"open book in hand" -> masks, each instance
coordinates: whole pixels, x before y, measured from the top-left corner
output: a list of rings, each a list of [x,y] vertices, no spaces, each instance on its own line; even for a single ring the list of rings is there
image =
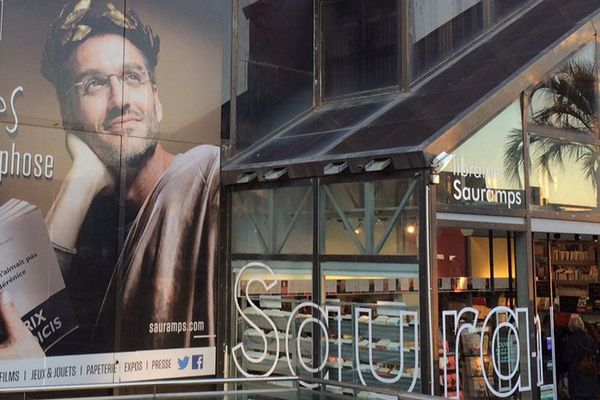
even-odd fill
[[[49,236],[41,211],[26,201],[11,199],[0,207],[0,291],[8,290],[23,321],[40,343],[42,349],[47,350],[70,332],[77,328],[75,319],[57,259],[51,244]],[[2,341],[7,336],[2,325]]]

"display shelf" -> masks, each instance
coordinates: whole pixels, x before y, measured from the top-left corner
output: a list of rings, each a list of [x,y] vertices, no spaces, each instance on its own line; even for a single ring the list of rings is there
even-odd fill
[[[295,352],[297,347],[297,342],[299,342],[301,351],[304,354],[311,354],[312,350],[312,339],[307,337],[293,339],[290,336],[289,341],[290,352]],[[244,346],[249,350],[262,352],[264,347],[264,343],[260,336],[248,335],[245,332],[243,339]],[[276,349],[275,337],[267,337],[267,351],[273,355]],[[279,350],[280,354],[285,354],[285,334],[280,331],[279,344]]]
[[[285,332],[291,312],[283,311],[275,309],[266,309],[262,311],[271,319],[278,331]],[[247,308],[243,310],[246,315],[252,317],[252,321],[260,328],[266,331],[271,331],[272,327],[267,320],[252,308]],[[297,313],[294,318],[297,322],[310,317],[308,314]]]
[[[253,363],[246,361],[244,363],[246,370],[250,372],[255,372],[264,373],[270,370],[271,367],[274,360],[273,358],[267,358],[260,363]],[[287,361],[284,357],[277,358],[277,363],[275,368],[272,374],[285,375],[290,376],[290,370]],[[304,358],[303,360],[307,365],[311,365],[311,360]],[[253,354],[256,358],[261,354]],[[293,362],[292,364],[293,368],[294,366]]]
[[[554,259],[550,262],[555,266],[589,266],[596,265],[596,261],[592,259],[588,260],[554,260]]]
[[[341,301],[332,301],[325,304],[331,306],[339,306],[343,316],[331,311],[328,316],[328,337],[320,337],[319,347],[324,351],[324,340],[328,341],[327,366],[325,372],[329,373],[333,385],[337,378],[338,367],[337,358],[338,354],[342,359],[342,375],[344,382],[362,385],[355,367],[360,365],[366,383],[375,387],[387,385],[373,377],[369,368],[369,360],[370,356],[379,376],[389,379],[399,376],[400,355],[404,360],[404,371],[398,382],[394,386],[400,390],[407,390],[413,382],[413,375],[407,373],[406,369],[414,368],[418,362],[414,339],[419,339],[418,334],[419,325],[415,323],[413,315],[404,315],[400,319],[399,311],[417,311],[418,307],[401,303],[393,298],[387,301],[380,301],[391,292],[362,291],[340,294]],[[305,325],[302,332],[298,332],[301,323],[311,317],[309,309],[303,308],[293,315],[290,311],[302,302],[297,299],[297,292],[275,297],[267,302],[263,297],[253,296],[252,300],[261,309],[261,313],[246,304],[242,307],[243,313],[249,317],[256,328],[250,325],[242,318],[238,318],[236,322],[239,334],[245,350],[257,357],[262,356],[265,344],[260,333],[255,329],[261,330],[267,337],[267,357],[263,362],[256,364],[248,362],[245,358],[240,357],[240,362],[245,371],[256,374],[263,374],[270,370],[275,359],[277,363],[273,375],[290,375],[285,345],[288,344],[293,369],[302,376],[304,370],[298,358],[302,357],[306,365],[316,367],[312,359],[315,348],[311,332],[321,332],[313,323]],[[373,311],[369,322],[366,313],[355,314],[356,307],[367,307]],[[401,355],[399,342],[401,330],[405,348]],[[279,352],[276,352],[277,346],[274,329],[279,333]],[[371,331],[371,349],[366,346]],[[284,334],[289,323],[290,325],[289,337]],[[372,296],[377,297],[378,302],[373,305]],[[341,354],[338,353],[338,343],[341,343]],[[262,313],[273,322],[273,327]],[[405,293],[418,294],[418,290]],[[396,290],[396,295],[404,292]],[[300,346],[300,354],[298,354],[298,342]],[[340,329],[338,333],[338,317]],[[416,391],[420,387],[417,382]]]
[[[468,290],[439,290],[438,293],[453,293],[457,294],[468,293],[490,293],[491,289],[472,289]],[[512,286],[514,287],[512,289],[507,287],[505,288],[495,288],[494,290],[497,292],[515,292],[516,290],[516,286]]]
[[[400,325],[391,325],[378,323],[371,319],[371,331],[374,337],[381,337],[381,335],[389,335],[394,333],[398,333]],[[346,331],[354,332],[354,324],[350,318],[342,318],[342,332],[348,332]],[[415,325],[416,324],[403,322],[402,325],[404,328],[404,335],[406,336],[407,332],[410,335],[414,329]],[[369,323],[358,321],[358,330],[360,334],[364,328],[365,332],[369,327]],[[337,323],[334,318],[329,318],[329,323],[333,324]]]
[[[363,363],[361,366],[361,371],[364,379],[368,386],[379,386],[388,385],[376,379],[372,374],[368,365]],[[342,381],[347,382],[353,382],[356,384],[361,384],[359,377],[354,365],[352,368],[346,367],[342,368]],[[412,384],[413,378],[412,372],[408,373],[404,372],[398,382],[394,384],[397,391],[406,391],[410,386]],[[396,368],[396,370],[383,367],[379,367],[376,371],[381,377],[389,379],[397,377],[399,372]],[[328,363],[329,379],[333,381],[338,379],[338,372],[337,365],[333,365],[332,363]],[[417,381],[415,386],[415,390],[418,390],[420,383],[419,371],[417,371]]]
[[[399,362],[399,350],[382,350],[373,348],[372,351],[373,360],[377,362],[390,362],[392,363]],[[354,359],[354,349],[352,344],[342,344],[342,359]],[[404,349],[404,361],[410,365],[414,365],[415,357],[416,353],[414,348]],[[359,356],[361,360],[368,360],[369,354],[369,348],[359,348]],[[337,345],[333,345],[330,341],[329,352],[329,356],[337,356]]]
[[[390,291],[368,292],[347,292],[341,293],[327,292],[326,295],[329,296],[343,297],[350,296],[379,296],[384,295],[403,294],[412,293],[417,294],[419,293],[418,288],[414,290],[398,290]]]
[[[594,242],[569,242],[564,241],[551,243],[551,258],[549,267],[552,272],[554,280],[555,296],[589,297],[590,292],[589,285],[598,283],[598,272],[596,252],[596,248]]]
[[[595,283],[599,282],[595,280],[556,280],[554,281],[556,285],[569,285],[584,286]]]

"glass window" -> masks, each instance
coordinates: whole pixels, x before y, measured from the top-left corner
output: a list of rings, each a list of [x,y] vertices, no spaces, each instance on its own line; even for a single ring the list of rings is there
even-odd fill
[[[313,103],[314,68],[313,63],[313,0],[286,1],[272,0],[240,0],[238,9],[237,72],[237,89],[236,116],[237,130],[236,135],[238,151],[246,148],[311,107]]]
[[[536,87],[531,97],[529,114],[530,152],[531,165],[530,178],[532,190],[532,207],[539,210],[597,213],[599,195],[598,184],[598,148],[596,144],[598,127],[596,104],[596,85],[595,44],[591,43],[584,47],[560,66]]]
[[[494,23],[498,22],[509,16],[517,10],[532,1],[530,0],[492,0],[492,18]]]
[[[308,186],[299,186],[270,189],[264,189],[234,192],[232,204],[232,252],[248,254],[312,254],[312,188]]]
[[[461,50],[479,36],[492,29],[508,17],[532,0],[493,0],[489,1],[475,0],[411,0],[412,12],[412,30],[413,79],[418,79],[442,61]]]
[[[595,334],[597,330],[598,309],[597,304],[600,294],[598,280],[598,245],[597,236],[577,234],[553,233],[535,233],[533,242],[535,273],[535,298],[536,310],[542,321],[542,339],[547,343],[555,339],[549,325],[551,319],[555,319],[554,324],[556,331],[567,330],[568,318],[560,318],[560,316],[569,316],[573,313],[578,313]],[[547,346],[542,350],[543,368],[543,383],[551,385],[554,381],[553,354],[553,346]]]
[[[454,288],[467,289],[468,285],[462,288],[462,280],[468,284],[468,279],[475,278],[491,279],[492,269],[495,287],[508,288],[508,277],[515,277],[514,241],[508,239],[505,232],[498,232],[483,230],[477,230],[469,228],[444,228],[438,232],[438,278],[455,278]],[[447,290],[447,282],[439,282],[442,291]],[[490,241],[492,241],[493,259],[490,259]],[[489,288],[490,282],[486,282]],[[471,287],[474,282],[470,282]]]
[[[323,185],[324,203],[325,254],[368,255],[415,255],[418,251],[418,205],[415,187],[416,180],[405,179],[375,182],[346,183]]]
[[[512,210],[525,208],[525,197],[523,189],[523,149],[521,125],[521,115],[519,102],[515,102],[499,114],[461,145],[452,153],[454,157],[441,173],[441,183],[437,187],[438,202],[447,205],[491,208]]]
[[[504,376],[518,363],[518,340],[522,339],[511,326],[516,326],[515,315],[503,309],[493,311],[497,306],[507,307],[514,311],[516,304],[516,271],[514,234],[504,231],[481,230],[464,227],[460,228],[443,228],[438,230],[437,251],[437,276],[439,292],[439,311],[440,323],[439,360],[441,393],[446,397],[475,398],[496,398],[490,390],[504,391],[511,386],[511,381],[502,378],[493,368],[492,359]],[[456,324],[466,325],[464,331],[457,329]],[[483,379],[483,373],[488,377],[489,385]],[[477,311],[477,317],[473,316],[472,309]],[[453,319],[453,314],[461,317]],[[521,374],[524,369],[521,363]],[[458,389],[461,393],[455,396]]]
[[[595,48],[594,43],[590,43],[563,64],[553,73],[538,85],[533,93],[530,103],[530,129],[537,133],[544,133],[543,127],[550,127],[562,129],[568,129],[586,135],[596,134],[598,127],[596,111],[596,85]]]
[[[398,391],[420,392],[420,375],[418,365],[418,349],[422,346],[419,342],[419,269],[417,262],[404,264],[392,263],[359,263],[330,262],[322,264],[322,277],[327,306],[338,309],[342,319],[338,326],[334,318],[337,313],[333,311],[329,320],[328,333],[329,348],[327,370],[333,385],[340,375],[343,382],[374,387],[386,387]],[[354,332],[358,327],[358,337]]]
[[[232,282],[234,297],[231,320],[232,332],[232,364],[238,373],[289,375],[291,370],[300,377],[310,375],[310,368],[320,371],[331,381],[326,390],[362,397],[367,394],[359,391],[351,393],[334,385],[338,378],[345,383],[385,388],[401,391],[420,392],[420,279],[418,251],[419,224],[418,179],[404,178],[367,182],[338,183],[321,186],[322,220],[324,247],[328,260],[321,263],[321,276],[313,276],[313,263],[310,256],[296,256],[293,261],[267,255],[256,263],[242,253],[277,254],[272,249],[274,244],[286,252],[285,237],[293,241],[289,248],[301,254],[312,251],[312,234],[317,228],[312,225],[312,186],[303,186],[232,192]],[[370,255],[371,260],[348,262],[346,255]],[[321,295],[318,299],[313,292],[314,279],[320,279]],[[377,255],[403,255],[391,259]]]
[[[412,0],[413,20],[412,28],[413,46],[413,75],[417,77],[421,76],[446,57],[450,56],[484,31],[483,4],[482,0],[447,0],[442,2],[435,0]]]
[[[529,145],[531,162],[530,181],[532,192],[532,208],[551,211],[560,211],[590,213],[598,213],[598,201],[600,193],[598,189],[599,178],[598,163],[599,150],[597,145],[577,143],[535,136],[531,136]]]
[[[323,87],[324,97],[334,97],[352,93],[394,86],[399,83],[400,69],[400,48],[399,41],[401,29],[400,24],[400,2],[396,0],[329,0],[324,2],[323,11],[323,40],[324,68]]]
[[[271,370],[269,376],[278,375],[291,376],[290,367],[300,376],[309,375],[301,362],[310,367],[318,368],[318,364],[313,362],[313,338],[318,329],[315,324],[301,325],[311,316],[312,308],[299,306],[312,297],[312,262],[264,261],[260,264],[245,260],[237,260],[232,263],[233,277],[233,291],[232,318],[230,322],[232,327],[232,360],[236,370],[255,375],[261,375]],[[243,346],[244,351],[236,347],[239,343]],[[290,352],[286,352],[286,341]],[[260,361],[252,362],[262,357]]]

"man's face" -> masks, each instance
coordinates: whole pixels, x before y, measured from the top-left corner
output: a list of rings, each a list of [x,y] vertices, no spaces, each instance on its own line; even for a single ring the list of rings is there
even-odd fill
[[[162,118],[162,108],[156,87],[149,79],[145,59],[139,49],[129,41],[118,35],[108,34],[89,38],[76,49],[69,60],[69,64],[73,85],[68,93],[70,106],[68,116],[72,122],[80,124],[87,133],[78,134],[107,166],[117,166],[122,153],[122,160],[131,166],[142,161],[145,155],[156,147],[158,135],[158,125]]]

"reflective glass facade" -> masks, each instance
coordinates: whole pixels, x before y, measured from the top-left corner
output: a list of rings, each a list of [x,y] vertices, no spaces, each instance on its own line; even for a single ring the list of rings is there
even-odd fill
[[[596,58],[596,43],[589,43],[567,60],[562,63],[532,90],[528,117],[529,156],[531,161],[530,178],[532,189],[532,207],[537,210],[554,213],[567,212],[578,214],[593,215],[598,213],[598,165],[599,143],[597,138],[598,126],[597,94],[598,70]]]
[[[284,186],[254,190],[237,190],[232,193],[233,229],[231,258],[233,271],[231,285],[235,294],[232,309],[234,331],[231,344],[237,374],[268,372],[278,375],[292,374],[308,378],[314,371],[344,383],[382,387],[389,381],[402,390],[421,391],[419,342],[421,338],[420,319],[421,268],[418,242],[422,223],[417,192],[423,183],[418,177],[371,181],[333,182],[317,180],[311,185]],[[268,228],[270,220],[282,222],[287,220],[296,221],[295,252],[273,252],[264,239],[269,236],[276,244],[293,237],[289,229]],[[303,202],[319,205],[317,210],[302,206]],[[263,346],[262,335],[266,335],[267,345]],[[243,355],[241,346],[250,353]],[[261,359],[262,350],[268,355]]]
[[[131,393],[194,389],[188,378],[214,392],[261,389],[257,397],[327,398],[346,395],[359,398],[399,398],[408,392],[458,399],[555,399],[562,381],[558,347],[572,315],[581,315],[589,334],[600,333],[599,161],[598,48],[599,5],[589,0],[238,0],[170,1],[0,0],[0,317],[0,399],[14,399],[13,387],[65,384],[90,389],[89,382],[106,384],[101,394],[126,394],[121,382],[133,383]],[[10,199],[22,199],[38,208],[35,235],[11,227],[25,206]],[[20,251],[48,237],[47,249],[10,262]],[[21,284],[30,277],[35,260],[44,260],[37,285]],[[20,314],[7,323],[7,287]],[[46,296],[31,312],[22,307],[35,296]]]
[[[553,335],[550,324],[560,328],[565,322],[556,314],[592,309],[597,275],[593,241],[598,228],[596,190],[597,141],[595,37],[587,32],[555,59],[541,52],[543,41],[525,48],[519,36],[548,37],[530,32],[536,14],[553,11],[541,6],[521,20],[518,16],[531,2],[461,1],[445,2],[443,7],[428,1],[384,2],[366,12],[364,2],[324,1],[316,9],[318,20],[316,108],[238,159],[246,174],[255,176],[249,185],[232,185],[231,287],[241,278],[259,289],[233,294],[246,305],[237,315],[231,341],[238,375],[254,369],[304,377],[303,385],[311,387],[311,375],[330,381],[328,392],[363,396],[371,389],[432,393],[452,398],[519,398],[531,392],[536,399],[553,395],[557,381],[551,374]],[[247,358],[241,352],[245,329],[257,320],[263,325],[262,334],[249,330],[257,343],[268,340]],[[288,231],[302,242],[288,253],[268,243],[283,243]],[[436,66],[473,45],[473,49],[438,73]],[[389,99],[380,94],[407,87],[407,96]],[[515,14],[515,24],[485,37]],[[277,220],[294,222],[295,228],[278,227]],[[525,71],[523,61],[544,59]],[[411,91],[409,82],[422,80],[424,84]],[[587,300],[577,307],[572,304],[576,296]],[[281,178],[266,183],[277,170]]]
[[[521,109],[518,101],[501,112],[483,127],[471,136],[451,153],[453,157],[449,164],[441,171],[442,183],[437,187],[439,203],[452,207],[481,208],[493,208],[501,210],[525,210],[525,196],[523,176],[523,166],[524,160]]]

